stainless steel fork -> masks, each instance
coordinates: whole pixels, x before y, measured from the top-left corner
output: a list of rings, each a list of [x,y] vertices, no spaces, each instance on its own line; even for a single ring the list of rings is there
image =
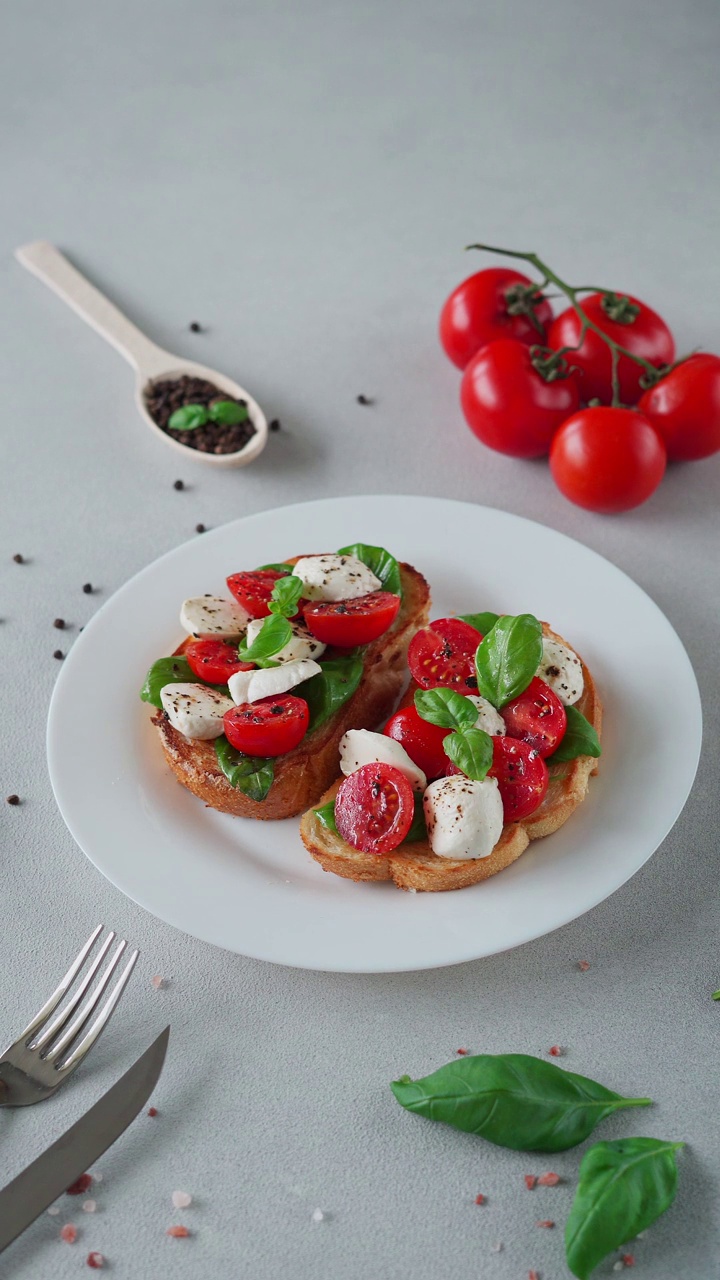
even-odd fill
[[[104,1003],[102,998],[119,966],[127,945],[125,940],[120,941],[106,969],[91,995],[87,994],[116,936],[111,930],[78,986],[60,1010],[56,1012],[78,976],[104,927],[98,925],[55,991],[15,1042],[0,1057],[0,1106],[26,1106],[45,1099],[55,1092],[73,1073],[99,1038],[113,1013],[129,980],[139,954],[138,950],[133,951]]]

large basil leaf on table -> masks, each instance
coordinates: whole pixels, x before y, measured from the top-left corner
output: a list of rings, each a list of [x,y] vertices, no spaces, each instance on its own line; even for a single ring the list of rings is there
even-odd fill
[[[513,1150],[556,1152],[575,1146],[589,1136],[599,1121],[622,1108],[649,1105],[650,1099],[626,1099],[588,1078],[562,1070],[551,1063],[523,1054],[478,1055],[451,1062],[425,1078],[414,1081],[406,1076],[390,1085],[395,1097],[405,1108]]]
[[[249,756],[240,752],[230,744],[225,736],[221,735],[215,741],[216,756],[223,773],[230,785],[238,789],[251,799],[260,802],[266,798],[274,780],[274,763],[272,759]]]
[[[140,698],[162,710],[161,691],[164,686],[171,683],[183,683],[187,682],[205,684],[223,694],[228,694],[227,685],[212,685],[200,679],[192,670],[185,656],[181,654],[175,656],[165,657],[157,660],[149,670],[140,692]]]
[[[363,674],[363,660],[362,651],[350,655],[321,662],[322,671],[300,685],[292,692],[305,699],[308,704],[310,715],[308,734],[319,728],[336,713],[357,689]]]
[[[341,548],[338,554],[343,555],[353,555],[369,568],[374,575],[379,579],[383,590],[393,593],[402,597],[402,581],[398,561],[384,548],[361,543],[357,543]]]

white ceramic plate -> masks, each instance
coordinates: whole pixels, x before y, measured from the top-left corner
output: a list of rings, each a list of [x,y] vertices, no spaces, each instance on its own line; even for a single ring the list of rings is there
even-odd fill
[[[65,823],[92,863],[128,896],[157,916],[196,937],[241,954],[292,966],[333,971],[382,972],[430,968],[486,956],[543,935],[586,912],[628,880],[655,851],[683,809],[696,772],[701,740],[701,709],[695,676],[679,638],[653,601],[621,571],[589,549],[553,530],[497,510],[436,498],[378,496],[329,499],[266,512],[234,522],[178,547],[135,576],[106,603],[76,641],[58,678],[49,714],[48,755],[51,780]],[[138,691],[150,663],[177,645],[179,604],[186,596],[224,592],[228,573],[302,552],[325,551],[358,540],[383,545],[424,572],[433,590],[433,616],[474,611],[535,612],[575,645],[592,669],[605,706],[603,767],[584,804],[557,834],[533,844],[512,867],[484,884],[445,894],[406,894],[387,884],[357,885],[321,871],[298,839],[297,819],[264,823],[217,814],[179,786],[168,769]]]

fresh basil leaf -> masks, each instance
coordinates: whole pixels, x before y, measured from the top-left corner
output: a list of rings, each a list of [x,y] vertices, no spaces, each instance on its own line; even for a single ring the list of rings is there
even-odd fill
[[[478,713],[476,706],[465,696],[452,689],[441,687],[429,690],[417,689],[414,697],[415,707],[419,715],[425,720],[440,727],[451,729],[471,728],[476,724]]]
[[[339,555],[353,555],[369,568],[381,582],[383,589],[402,597],[402,581],[398,561],[384,548],[362,543],[355,543],[340,549]]]
[[[228,693],[227,685],[214,685],[202,680],[192,671],[186,658],[182,655],[161,658],[154,663],[148,672],[140,693],[140,699],[162,709],[162,702],[160,696],[162,688],[169,683],[184,682],[204,684],[224,694]]]
[[[475,728],[458,730],[444,739],[443,746],[446,754],[468,778],[481,781],[486,777],[493,760],[493,738],[483,730]]]
[[[174,411],[168,422],[168,427],[172,430],[184,431],[196,429],[206,424],[209,419],[208,411],[204,406],[196,404],[185,405]]]
[[[552,1063],[523,1054],[469,1056],[449,1063],[427,1077],[414,1081],[406,1076],[390,1085],[395,1096],[402,1107],[461,1130],[479,1135],[498,1145],[515,1150],[557,1152],[573,1147],[587,1138],[600,1120],[622,1108],[649,1105],[650,1099],[626,1099],[590,1079],[562,1070]]]
[[[313,810],[314,813],[322,825],[334,834],[338,834],[335,818],[335,800],[334,798],[324,805]]]
[[[257,572],[267,571],[270,570],[285,574],[291,574],[294,566],[288,563],[282,562],[275,562],[260,566],[256,571]]]
[[[285,617],[278,615],[270,615],[264,619],[263,625],[250,646],[243,643],[239,646],[238,654],[241,661],[253,662],[258,663],[273,656],[278,653],[290,642],[293,632],[290,624]]]
[[[222,772],[230,784],[241,791],[252,800],[260,802],[266,798],[274,780],[274,760],[245,755],[237,750],[230,744],[225,736],[221,735],[215,741],[216,756]]]
[[[272,614],[288,617],[294,616],[297,612],[297,607],[304,588],[304,583],[300,577],[289,575],[277,580],[273,588],[268,606]]]
[[[595,729],[585,716],[573,706],[566,706],[567,725],[566,730],[558,748],[545,762],[549,765],[556,762],[569,761],[583,755],[597,757],[601,755],[601,747],[599,738]]]
[[[490,631],[498,620],[499,615],[492,612],[482,612],[478,613],[465,615],[458,615],[459,620],[466,622],[480,632],[483,637]]]
[[[312,733],[330,719],[354,693],[358,686],[362,677],[364,664],[361,651],[352,654],[320,663],[322,671],[296,687],[294,691],[308,703],[310,718],[308,733]]]
[[[216,423],[224,425],[234,425],[247,420],[249,416],[249,412],[247,406],[232,400],[223,400],[212,403],[208,408],[209,417]]]
[[[577,1190],[565,1230],[565,1244],[568,1267],[579,1280],[587,1280],[593,1270],[607,1255],[651,1225],[672,1203],[676,1194],[678,1173],[675,1152],[685,1145],[681,1142],[666,1142],[651,1138],[636,1137],[617,1141],[599,1142],[589,1149],[581,1162]]]
[[[497,708],[501,707],[524,691],[536,673],[542,658],[542,627],[537,618],[530,614],[500,617],[489,633],[480,644],[475,659],[479,692]]]

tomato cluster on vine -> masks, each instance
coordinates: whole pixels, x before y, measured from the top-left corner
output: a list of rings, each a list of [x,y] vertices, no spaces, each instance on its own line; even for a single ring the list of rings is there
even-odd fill
[[[482,269],[461,283],[444,303],[440,319],[440,338],[446,354],[463,372],[460,396],[463,413],[472,431],[488,447],[519,458],[548,456],[553,477],[563,495],[582,507],[604,513],[624,511],[642,504],[659,486],[668,462],[704,458],[720,450],[720,356],[698,352],[678,361],[672,332],[662,317],[638,299],[609,290],[569,286],[534,255],[495,250],[530,262],[540,272],[539,282],[510,267]],[[556,316],[544,291],[550,285],[559,289],[571,305]]]

